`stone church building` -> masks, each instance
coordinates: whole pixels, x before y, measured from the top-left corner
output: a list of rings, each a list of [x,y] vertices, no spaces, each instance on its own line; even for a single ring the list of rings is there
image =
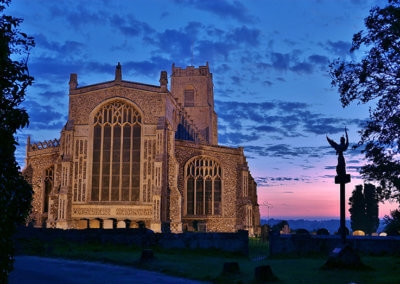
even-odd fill
[[[213,81],[208,65],[197,68],[189,66],[185,69],[172,65],[171,90],[167,89],[168,79],[166,70],[161,72],[159,85],[151,85],[122,80],[121,66],[118,62],[115,73],[115,80],[87,86],[78,86],[77,74],[71,74],[69,85],[69,105],[68,120],[62,130],[60,139],[34,143],[28,138],[26,153],[26,166],[23,173],[34,189],[33,209],[31,218],[34,225],[52,228],[134,228],[141,224],[156,232],[169,231],[177,233],[186,231],[231,232],[244,229],[252,235],[259,231],[260,221],[256,184],[250,173],[242,147],[234,148],[218,145],[217,115],[214,110]]]

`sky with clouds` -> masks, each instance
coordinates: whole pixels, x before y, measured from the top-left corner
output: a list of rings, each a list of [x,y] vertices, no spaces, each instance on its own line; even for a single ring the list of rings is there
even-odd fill
[[[116,62],[121,62],[124,80],[158,85],[161,70],[171,71],[172,62],[179,67],[204,65],[208,61],[214,80],[215,109],[218,115],[219,141],[222,145],[244,147],[252,175],[257,181],[261,216],[268,216],[267,203],[272,204],[268,215],[276,217],[335,217],[339,215],[339,188],[334,183],[336,157],[326,140],[326,134],[338,142],[347,125],[351,144],[357,143],[359,137],[357,132],[368,117],[368,105],[352,105],[344,109],[340,105],[338,92],[330,86],[329,62],[338,58],[357,59],[362,54],[349,54],[352,36],[363,28],[363,20],[372,6],[386,4],[382,1],[364,0],[279,0],[259,1],[197,0],[79,1],[42,1],[14,0],[6,13],[25,19],[20,29],[35,38],[36,46],[30,53],[29,62],[30,74],[35,77],[35,84],[29,88],[24,105],[30,116],[30,126],[18,134],[20,145],[15,156],[23,168],[27,135],[31,135],[32,142],[58,138],[68,116],[68,82],[70,73],[78,73],[79,86],[113,80]],[[352,174],[352,183],[347,186],[347,198],[356,185],[363,182],[357,172],[364,161],[359,150],[349,150],[346,154],[348,172]],[[381,204],[380,216],[385,215],[398,204]]]

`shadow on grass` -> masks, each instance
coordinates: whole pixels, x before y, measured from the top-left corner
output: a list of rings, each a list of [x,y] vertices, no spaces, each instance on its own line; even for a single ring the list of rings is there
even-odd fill
[[[21,254],[95,261],[122,265],[160,272],[186,278],[217,283],[255,283],[254,276],[255,267],[263,265],[269,265],[274,273],[278,278],[279,283],[400,283],[400,273],[398,269],[400,262],[400,256],[361,256],[364,264],[374,269],[369,271],[325,270],[320,269],[327,259],[327,255],[315,254],[305,256],[287,255],[281,255],[259,261],[252,261],[246,256],[215,250],[164,249],[155,247],[151,248],[154,252],[155,258],[149,261],[140,262],[142,247],[101,243],[81,243],[65,242],[62,238],[46,244],[36,239],[25,239],[17,241],[17,253]],[[234,262],[238,262],[240,269],[240,274],[223,275],[222,271],[224,262]]]

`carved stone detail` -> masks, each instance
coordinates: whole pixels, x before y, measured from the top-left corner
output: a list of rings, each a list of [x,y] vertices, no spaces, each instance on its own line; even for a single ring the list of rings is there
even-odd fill
[[[84,216],[89,215],[111,215],[111,208],[73,208],[73,215],[80,215]]]
[[[133,216],[147,216],[152,217],[152,209],[142,208],[116,208],[116,215]]]

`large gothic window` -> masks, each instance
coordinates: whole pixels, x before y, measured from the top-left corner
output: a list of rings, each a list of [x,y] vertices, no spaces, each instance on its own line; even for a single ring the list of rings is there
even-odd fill
[[[222,193],[221,168],[218,162],[211,158],[205,157],[198,157],[188,163],[185,170],[186,192],[186,211],[187,215],[221,215],[221,197]]]
[[[131,106],[120,101],[116,101],[102,107],[95,115],[93,121],[93,153],[92,184],[91,201],[139,201],[140,191],[140,160],[141,138],[141,115]]]

